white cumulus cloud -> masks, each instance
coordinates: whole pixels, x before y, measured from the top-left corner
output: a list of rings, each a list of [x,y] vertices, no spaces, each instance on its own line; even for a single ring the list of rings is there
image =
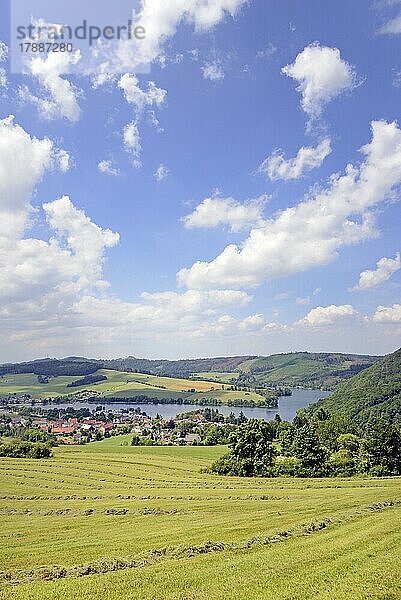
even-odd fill
[[[74,66],[80,61],[81,57],[80,50],[70,53],[49,53],[46,58],[35,56],[31,58],[28,64],[28,69],[30,74],[35,77],[42,87],[44,92],[43,96],[35,96],[26,86],[20,87],[20,96],[22,100],[36,105],[41,117],[47,120],[59,118],[65,118],[71,122],[75,122],[79,120],[81,115],[81,109],[78,103],[78,98],[82,93],[67,78],[62,76],[69,73],[72,66]]]
[[[65,241],[71,252],[71,259],[80,261],[76,270],[85,286],[91,284],[97,285],[101,280],[101,275],[105,249],[115,246],[119,240],[119,234],[107,229],[102,229],[97,225],[81,210],[75,207],[68,196],[64,196],[52,202],[43,205],[47,220],[60,242]]]
[[[332,325],[348,318],[357,316],[358,314],[352,305],[329,305],[331,306],[323,307],[319,306],[311,310],[302,320],[298,322],[298,325],[303,325],[313,327],[319,327]]]
[[[186,216],[183,220],[186,228],[211,228],[227,224],[232,232],[237,232],[255,225],[263,220],[263,210],[267,199],[266,195],[243,204],[231,197],[223,198],[217,197],[207,198],[200,203],[191,214]]]
[[[373,320],[377,322],[388,323],[401,323],[401,304],[394,304],[389,307],[382,306],[378,306],[374,315]]]
[[[144,40],[121,40],[114,51],[102,62],[94,78],[95,85],[100,85],[113,78],[119,73],[129,72],[134,73],[139,67],[152,64],[163,55],[163,48],[170,38],[174,36],[180,24],[184,22],[191,25],[199,32],[208,31],[220,23],[228,16],[234,17],[242,6],[246,4],[248,0],[176,0],[165,2],[158,0],[148,0],[142,3],[142,9],[135,16],[133,26],[140,25],[145,28],[146,34]]]
[[[0,240],[18,238],[23,232],[27,226],[32,208],[30,204],[30,198],[35,188],[42,178],[45,172],[51,169],[56,165],[62,166],[59,160],[61,151],[56,148],[51,140],[32,137],[20,126],[14,123],[14,116],[10,116],[0,121]],[[61,154],[63,164],[66,156]]]
[[[354,88],[359,84],[354,68],[342,59],[339,49],[324,46],[314,43],[304,48],[302,52],[298,54],[294,62],[282,68],[282,72],[293,79],[298,83],[297,91],[301,93],[301,106],[305,113],[312,119],[320,117],[326,105],[341,94]]]
[[[294,206],[281,211],[251,230],[248,238],[240,245],[230,244],[211,262],[197,262],[189,268],[181,270],[177,275],[179,283],[193,289],[224,287],[236,288],[257,285],[267,280],[283,277],[329,263],[337,258],[342,247],[378,236],[372,209],[392,194],[393,188],[401,183],[401,132],[396,123],[375,120],[372,125],[372,141],[361,149],[364,159],[360,166],[347,165],[344,175],[332,175],[328,186]]]
[[[258,331],[262,329],[266,324],[266,320],[263,314],[259,313],[259,314],[250,315],[242,320],[239,324],[239,329],[246,331]]]
[[[166,90],[157,87],[153,81],[148,81],[146,90],[141,90],[137,77],[126,72],[120,79],[118,85],[123,90],[126,101],[135,107],[137,114],[141,114],[146,107],[156,106],[160,108],[164,104],[167,93]]]
[[[267,175],[272,181],[298,179],[315,168],[319,167],[327,156],[331,153],[331,142],[330,138],[325,138],[315,147],[301,147],[295,158],[285,160],[282,150],[277,150],[270,155],[259,167],[259,172]]]
[[[401,269],[401,257],[400,253],[397,253],[394,259],[383,257],[377,263],[377,268],[374,270],[366,270],[361,273],[359,277],[359,281],[357,285],[353,287],[350,291],[361,291],[373,288],[386,281],[397,271]]]

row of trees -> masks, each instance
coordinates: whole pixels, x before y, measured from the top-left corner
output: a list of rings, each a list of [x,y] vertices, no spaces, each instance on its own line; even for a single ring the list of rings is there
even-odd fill
[[[49,444],[38,442],[32,442],[20,440],[14,440],[7,442],[0,442],[0,457],[23,458],[33,458],[35,459],[48,458],[52,456],[52,450]]]
[[[254,419],[240,426],[230,440],[230,452],[214,462],[209,471],[224,475],[273,477],[282,475],[305,477],[352,476],[359,473],[380,476],[401,475],[401,429],[399,425],[380,420],[370,424],[362,433],[353,422],[342,416],[330,416],[323,411],[308,420],[305,416],[296,417],[292,424],[282,421],[278,418],[270,422]]]

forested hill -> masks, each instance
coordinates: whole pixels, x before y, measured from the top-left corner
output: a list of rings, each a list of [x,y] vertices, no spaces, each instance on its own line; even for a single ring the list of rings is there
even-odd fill
[[[101,361],[91,361],[83,358],[77,359],[73,358],[60,360],[47,358],[27,362],[17,363],[7,363],[0,366],[0,376],[7,374],[20,374],[33,373],[37,375],[52,376],[83,376],[91,374],[103,367]]]
[[[244,362],[239,365],[240,374],[239,383],[251,385],[273,385],[322,389],[335,389],[338,384],[370,366],[382,357],[339,353],[323,353],[295,352],[293,353],[277,354],[265,357],[260,357]]]
[[[209,372],[236,372],[244,362],[255,360],[257,356],[242,356],[188,359],[174,360],[153,360],[133,357],[132,355],[126,358],[107,360],[103,361],[104,368],[123,370],[132,370],[140,372],[148,372],[151,374],[178,377],[189,377],[192,373]]]
[[[340,383],[372,365],[382,357],[336,353],[321,353],[295,352],[265,356],[240,356],[174,360],[154,360],[138,358],[132,356],[110,360],[92,359],[71,356],[64,359],[44,359],[21,363],[0,365],[0,376],[10,373],[16,374],[29,373],[48,376],[86,376],[94,373],[99,369],[107,369],[143,373],[151,375],[212,380],[224,383],[235,381],[239,386],[254,387],[284,386],[323,389],[335,389]]]
[[[124,370],[131,370],[153,374],[177,377],[189,377],[193,376],[210,377],[210,373],[233,373],[233,377],[238,379],[238,384],[253,387],[260,385],[287,386],[296,386],[323,389],[335,389],[339,383],[370,366],[381,357],[360,355],[333,353],[321,353],[295,352],[265,356],[242,356],[175,360],[177,361],[140,359],[133,357],[113,360],[103,361],[104,368]]]
[[[387,356],[362,372],[343,383],[338,387],[334,394],[311,406],[309,409],[312,413],[321,407],[331,412],[341,412],[354,419],[362,425],[371,420],[381,417],[390,421],[401,422],[401,348],[395,352]]]

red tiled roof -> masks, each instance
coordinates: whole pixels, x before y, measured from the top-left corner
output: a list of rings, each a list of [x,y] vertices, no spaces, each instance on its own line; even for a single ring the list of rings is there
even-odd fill
[[[77,427],[70,426],[72,427],[53,427],[51,431],[54,434],[67,434],[75,432],[76,428]]]

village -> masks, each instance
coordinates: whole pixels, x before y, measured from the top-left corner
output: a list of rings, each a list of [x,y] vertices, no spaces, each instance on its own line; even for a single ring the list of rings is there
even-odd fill
[[[137,407],[128,409],[110,410],[100,405],[91,410],[87,408],[54,408],[47,410],[37,407],[4,406],[0,407],[0,435],[4,437],[26,431],[31,441],[50,441],[56,444],[75,445],[84,444],[115,436],[132,434],[131,445],[212,445],[226,443],[233,430],[247,418],[241,412],[238,418],[232,413],[226,418],[217,409],[207,408],[180,414],[173,418],[165,419],[158,415],[152,417]],[[126,438],[122,444],[127,444]]]

